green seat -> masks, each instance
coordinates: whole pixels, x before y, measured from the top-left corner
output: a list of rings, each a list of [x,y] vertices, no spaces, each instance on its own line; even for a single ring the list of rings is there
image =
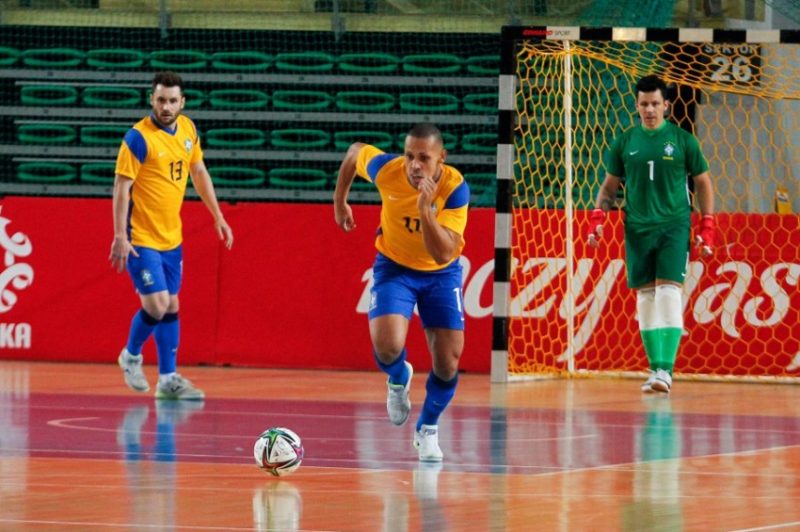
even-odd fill
[[[272,95],[274,108],[296,111],[314,111],[327,109],[331,104],[333,100],[332,96],[326,92],[322,91],[306,90],[276,90]]]
[[[500,70],[499,65],[499,55],[481,55],[467,58],[465,62],[467,72],[478,75],[490,75],[494,76],[499,75]]]
[[[457,135],[447,132],[442,131],[441,133],[442,135],[444,148],[448,150],[452,150],[456,149],[458,141]],[[396,139],[397,141],[397,147],[401,150],[405,150],[405,140],[408,132],[403,132],[398,134]]]
[[[391,94],[375,91],[341,91],[336,93],[335,98],[335,103],[337,108],[345,111],[368,112],[387,111],[392,109],[395,105],[395,97]]]
[[[76,88],[70,86],[60,85],[29,85],[21,87],[21,102],[25,105],[48,106],[75,105],[78,99],[78,92]]]
[[[347,150],[353,142],[361,142],[372,145],[384,151],[388,151],[392,149],[393,139],[393,134],[384,131],[364,130],[354,130],[350,131],[338,131],[334,133],[334,148],[341,151]]]
[[[313,51],[308,51],[304,52],[289,52],[276,54],[275,59],[275,68],[280,71],[314,73],[324,73],[332,70],[335,62],[334,57],[329,53]]]
[[[79,66],[83,63],[85,56],[83,51],[71,48],[61,47],[56,47],[52,48],[40,48],[24,50],[21,54],[22,64],[29,67],[44,68],[67,68]]]
[[[43,123],[39,124],[22,124],[17,127],[17,138],[20,143],[27,144],[68,144],[74,141],[77,137],[77,133],[74,127],[64,124],[52,124]]]
[[[470,133],[464,135],[462,138],[461,149],[464,153],[474,153],[493,154],[497,152],[497,133]]]
[[[183,89],[183,93],[185,97],[185,109],[195,109],[201,107],[205,103],[206,97],[204,92],[200,90],[196,89],[190,89],[186,88],[188,89]]]
[[[204,52],[198,50],[184,49],[178,49],[176,50],[161,50],[155,51],[150,54],[150,65],[153,69],[182,71],[191,70],[196,70],[205,68],[208,62],[208,58]]]
[[[0,67],[8,67],[14,65],[18,60],[21,54],[21,53],[18,49],[4,46],[0,46]]]
[[[466,111],[483,114],[496,114],[498,110],[498,95],[495,91],[491,93],[486,93],[468,94],[463,99],[463,106]]]
[[[226,187],[259,187],[264,185],[265,181],[265,173],[263,170],[256,168],[233,166],[219,166],[209,169],[209,173],[212,177],[212,181],[215,186]]]
[[[496,173],[469,173],[464,176],[470,189],[472,200],[472,205],[480,207],[487,207],[494,206],[496,202]]]
[[[321,169],[315,168],[274,168],[269,171],[269,182],[270,188],[311,189],[321,189],[325,188],[329,181],[328,173]]]
[[[115,108],[124,107],[136,107],[141,105],[142,98],[139,89],[128,87],[97,86],[99,87],[86,87],[82,93],[82,100],[84,105],[95,107]]]
[[[77,173],[75,168],[69,164],[57,162],[27,162],[19,164],[17,168],[17,179],[22,182],[31,183],[43,183],[47,184],[66,183],[75,180]]]
[[[245,148],[260,147],[265,143],[266,137],[265,133],[261,129],[243,128],[220,128],[208,130],[205,134],[204,139],[208,147],[236,148]]]
[[[82,126],[80,130],[80,142],[85,145],[118,146],[121,144],[125,135],[131,126],[123,125],[89,125],[87,126]]]
[[[107,48],[105,49],[99,49],[89,50],[86,55],[86,59],[87,65],[97,68],[102,69],[116,70],[121,69],[137,69],[142,68],[147,55],[141,50],[125,48]]]
[[[87,163],[80,166],[80,182],[90,184],[113,185],[115,178],[115,163]]]
[[[400,63],[400,59],[393,54],[376,52],[366,52],[364,53],[347,53],[339,56],[338,63],[339,69],[345,72],[359,74],[383,74],[396,72]]]
[[[457,111],[459,107],[459,99],[454,95],[445,93],[431,92],[417,92],[413,93],[402,93],[399,97],[399,105],[401,110],[426,113],[437,112],[448,112]]]
[[[270,97],[263,91],[251,89],[216,89],[209,92],[209,101],[212,107],[217,108],[240,109],[256,109],[266,107]]]
[[[275,147],[295,149],[317,149],[329,146],[330,142],[330,134],[326,131],[316,129],[296,128],[290,129],[282,129],[272,130],[270,134],[271,144]]]
[[[425,74],[448,74],[457,73],[462,70],[464,63],[464,59],[458,56],[452,54],[438,53],[429,53],[427,54],[414,54],[408,55],[403,58],[403,71],[408,73]]]
[[[235,51],[217,52],[211,55],[210,59],[212,67],[218,70],[244,72],[261,72],[268,69],[272,63],[273,57],[269,54],[261,52],[249,50],[243,51]]]

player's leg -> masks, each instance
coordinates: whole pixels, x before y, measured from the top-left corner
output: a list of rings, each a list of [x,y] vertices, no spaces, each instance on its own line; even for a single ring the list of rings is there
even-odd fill
[[[657,241],[650,228],[646,230],[625,226],[625,236],[626,268],[629,287],[636,290],[637,298],[637,320],[643,345],[648,361],[650,373],[647,380],[641,385],[641,391],[645,393],[653,392],[652,385],[656,377],[659,362],[661,358],[662,336],[656,319],[655,304],[655,249]]]
[[[416,295],[407,279],[411,271],[395,264],[379,255],[373,267],[373,283],[368,317],[374,357],[378,366],[387,376],[387,411],[392,424],[401,425],[405,423],[409,415],[411,406],[409,393],[413,369],[406,359],[405,345],[409,322],[416,302]]]
[[[464,346],[464,324],[463,301],[461,291],[462,274],[460,265],[456,263],[448,267],[448,271],[428,275],[428,282],[420,298],[419,310],[432,358],[432,370],[429,374],[426,384],[426,395],[420,415],[417,421],[414,444],[418,448],[420,461],[442,461],[443,454],[438,444],[438,426],[439,418],[454,397],[458,381],[458,365]]]
[[[131,255],[128,262],[128,271],[141,301],[141,307],[132,318],[126,347],[122,349],[117,361],[123,371],[126,384],[136,391],[145,392],[149,390],[149,385],[142,369],[143,358],[141,354],[142,346],[154,331],[166,311],[169,299],[160,253],[152,249],[141,247],[136,247],[138,257]]]

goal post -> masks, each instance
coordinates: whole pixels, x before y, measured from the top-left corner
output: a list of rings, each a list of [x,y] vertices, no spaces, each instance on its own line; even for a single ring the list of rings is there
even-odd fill
[[[491,380],[496,382],[525,377],[592,375],[640,375],[648,366],[637,327],[635,294],[626,287],[622,225],[623,191],[609,216],[602,247],[591,250],[585,241],[588,217],[605,174],[603,157],[615,135],[638,123],[633,86],[640,77],[655,73],[670,86],[670,120],[695,134],[709,163],[715,193],[719,241],[713,258],[702,260],[693,249],[683,290],[685,329],[675,369],[676,377],[798,382],[800,373],[800,159],[800,30],[749,30],[546,27],[513,27],[502,28],[501,74],[499,79],[494,304]],[[776,213],[777,193],[791,201]]]

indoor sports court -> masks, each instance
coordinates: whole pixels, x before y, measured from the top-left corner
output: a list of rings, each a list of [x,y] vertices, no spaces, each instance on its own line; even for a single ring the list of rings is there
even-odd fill
[[[440,441],[445,455],[443,464],[420,464],[411,445],[412,423],[397,428],[386,420],[384,380],[376,373],[240,369],[191,368],[185,373],[208,394],[206,401],[160,401],[125,389],[113,365],[4,362],[0,367],[0,527],[4,530],[388,530],[790,530],[800,528],[798,469],[800,465],[800,423],[796,416],[796,390],[792,385],[677,382],[672,397],[641,395],[635,381],[606,379],[549,380],[490,385],[485,375],[463,375],[457,397],[441,423]],[[306,455],[300,468],[288,477],[274,478],[257,469],[251,452],[256,436],[269,425],[289,426],[301,436]],[[410,394],[417,409],[423,393],[417,385]]]

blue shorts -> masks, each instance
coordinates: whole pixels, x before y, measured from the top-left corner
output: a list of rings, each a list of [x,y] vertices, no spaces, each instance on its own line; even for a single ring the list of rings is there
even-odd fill
[[[130,254],[128,259],[127,268],[138,293],[144,295],[165,291],[172,295],[176,295],[180,289],[182,277],[182,245],[172,250],[160,251],[145,247],[133,246],[140,257]]]
[[[462,288],[462,266],[457,260],[441,270],[428,272],[410,269],[395,263],[379,253],[373,266],[373,285],[370,291],[371,298],[368,314],[369,319],[388,314],[400,314],[410,320],[416,304],[424,328],[440,328],[458,330],[464,330],[464,310]]]

